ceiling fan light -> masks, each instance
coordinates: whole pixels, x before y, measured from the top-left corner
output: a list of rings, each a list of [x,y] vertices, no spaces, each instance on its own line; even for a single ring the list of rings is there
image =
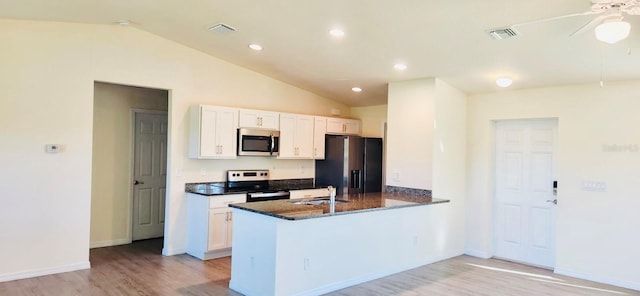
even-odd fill
[[[606,43],[613,44],[628,37],[630,33],[630,24],[621,20],[616,20],[612,21],[606,21],[599,25],[595,29],[595,35],[598,40]]]

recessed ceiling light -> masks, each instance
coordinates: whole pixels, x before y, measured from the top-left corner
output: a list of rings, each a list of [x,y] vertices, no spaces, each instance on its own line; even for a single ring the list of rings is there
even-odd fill
[[[346,34],[345,33],[344,31],[340,29],[334,28],[329,31],[330,35],[337,37],[342,37]]]
[[[263,47],[261,45],[257,44],[253,43],[255,44],[250,44],[249,46],[252,50],[259,51],[263,50]]]
[[[399,70],[405,70],[407,69],[407,65],[405,64],[400,63],[396,63],[394,66],[394,69]]]
[[[353,86],[352,91],[356,92],[360,92],[363,90],[359,87],[354,87]]]
[[[511,78],[507,77],[500,77],[496,79],[496,83],[499,87],[503,87],[504,88],[509,87],[512,83],[513,82]]]

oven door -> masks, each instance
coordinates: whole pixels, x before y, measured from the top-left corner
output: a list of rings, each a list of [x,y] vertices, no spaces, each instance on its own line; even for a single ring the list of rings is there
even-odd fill
[[[241,128],[242,129],[238,129],[238,156],[279,156],[279,131],[263,130],[257,130]]]
[[[254,202],[263,201],[274,200],[289,199],[291,194],[287,191],[277,191],[275,192],[256,192],[248,193],[247,196],[247,202]]]

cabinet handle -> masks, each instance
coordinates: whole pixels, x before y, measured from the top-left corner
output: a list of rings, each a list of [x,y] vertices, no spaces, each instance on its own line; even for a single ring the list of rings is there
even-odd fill
[[[317,156],[317,148],[314,148],[314,156]]]
[[[232,212],[228,212],[228,221],[232,221]]]
[[[257,124],[258,126],[262,126],[262,117],[258,117],[257,120],[258,121]]]

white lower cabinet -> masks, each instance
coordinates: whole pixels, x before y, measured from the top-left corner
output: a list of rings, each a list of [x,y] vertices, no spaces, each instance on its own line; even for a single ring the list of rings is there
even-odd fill
[[[196,194],[187,193],[188,207],[187,212],[188,220],[187,253],[200,259],[205,260],[222,257],[230,256],[231,252],[232,232],[232,226],[233,218],[231,210],[228,205],[234,203],[242,203],[246,202],[246,194],[241,194],[214,196],[204,196]]]
[[[317,188],[319,189],[314,189],[294,190],[290,190],[290,199],[308,199],[322,197],[328,197],[329,195],[329,190],[326,188]]]

